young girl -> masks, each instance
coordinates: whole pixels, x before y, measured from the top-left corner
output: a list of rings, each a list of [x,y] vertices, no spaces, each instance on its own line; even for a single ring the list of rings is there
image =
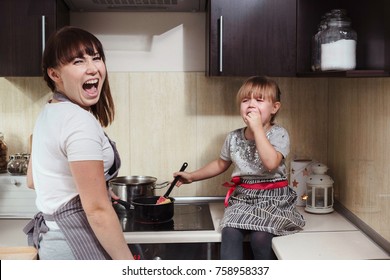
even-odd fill
[[[266,77],[250,77],[238,91],[237,98],[240,108],[240,114],[247,126],[230,132],[227,136],[218,159],[193,172],[176,172],[173,176],[181,176],[177,185],[185,184],[214,177],[226,171],[233,162],[234,164],[231,187],[225,199],[225,213],[221,222],[222,234],[221,259],[243,259],[243,241],[245,236],[249,235],[252,251],[255,259],[275,259],[271,241],[274,236],[291,234],[301,230],[305,223],[303,217],[295,208],[297,195],[288,185],[285,161],[290,149],[289,137],[288,132],[274,121],[281,104],[279,87],[274,81]]]

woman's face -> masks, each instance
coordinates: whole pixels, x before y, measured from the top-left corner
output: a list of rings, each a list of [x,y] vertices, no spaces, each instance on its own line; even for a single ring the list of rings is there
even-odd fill
[[[106,77],[106,66],[99,54],[97,52],[95,55],[91,56],[85,53],[83,57],[78,57],[69,63],[58,67],[54,69],[52,68],[48,69],[48,75],[52,78],[56,85],[56,90],[65,94],[68,98],[82,107],[87,108],[97,103],[99,99],[103,84]]]

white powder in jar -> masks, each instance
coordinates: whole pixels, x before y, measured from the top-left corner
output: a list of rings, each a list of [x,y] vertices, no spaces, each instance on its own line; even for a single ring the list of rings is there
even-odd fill
[[[356,40],[347,39],[343,39],[335,42],[323,44],[321,46],[321,71],[332,70],[351,70],[355,69],[356,65]]]

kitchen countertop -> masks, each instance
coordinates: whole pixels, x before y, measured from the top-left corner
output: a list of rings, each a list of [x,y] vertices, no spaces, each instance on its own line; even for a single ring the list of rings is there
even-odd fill
[[[298,233],[286,236],[281,236],[273,238],[273,248],[276,254],[279,259],[293,259],[297,260],[308,259],[390,259],[389,255],[356,227],[336,211],[328,214],[313,214],[305,212],[303,207],[298,207],[299,212],[304,216],[306,223],[304,230]],[[125,232],[124,237],[129,244],[166,243],[184,243],[217,242],[221,242],[221,236],[219,225],[223,215],[224,209],[223,202],[209,202],[210,210],[215,230],[155,232]],[[27,224],[28,219],[0,219],[0,246],[27,246],[27,240],[26,235],[22,232],[22,228]]]
[[[306,225],[303,231],[295,234],[284,236],[280,236],[273,238],[272,245],[275,253],[278,259],[291,260],[341,260],[384,259],[390,259],[390,256],[381,248],[355,226],[336,211],[328,214],[313,214],[304,211],[304,207],[297,207],[299,211],[304,217],[306,221]]]

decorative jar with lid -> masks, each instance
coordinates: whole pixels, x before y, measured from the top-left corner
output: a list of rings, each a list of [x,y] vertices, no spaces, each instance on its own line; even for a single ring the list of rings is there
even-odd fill
[[[357,35],[356,31],[351,28],[351,20],[347,17],[346,17],[344,12],[339,12],[339,13],[332,11],[332,15],[327,22],[327,28],[322,32],[320,37],[321,49],[321,71],[336,70],[341,71],[352,70],[356,68],[356,55]],[[343,10],[334,10],[338,12]]]
[[[7,167],[8,173],[10,173],[12,175],[23,175],[22,167],[24,162],[24,160],[21,154],[20,153],[16,153],[18,154],[11,155]]]

